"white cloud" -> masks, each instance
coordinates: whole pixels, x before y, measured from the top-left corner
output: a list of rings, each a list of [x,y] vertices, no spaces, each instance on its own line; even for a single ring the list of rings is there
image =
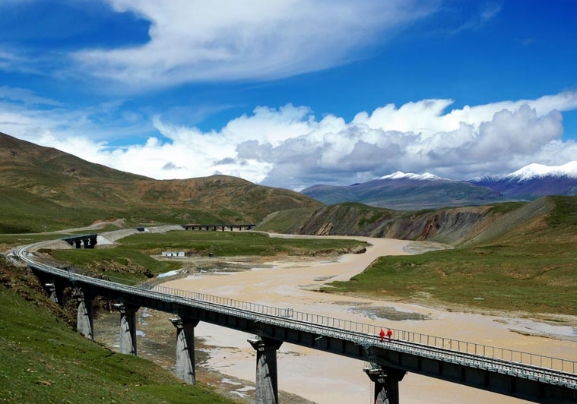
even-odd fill
[[[26,104],[37,104],[57,106],[61,106],[61,103],[50,99],[38,96],[32,91],[27,89],[19,88],[13,88],[6,86],[2,86],[0,89],[0,99],[5,99],[13,101],[20,101]]]
[[[487,2],[478,4],[477,3],[477,7],[481,7],[477,11],[467,19],[463,24],[456,28],[448,31],[453,34],[456,34],[464,30],[477,30],[483,28],[487,24],[500,13],[502,9],[502,5],[498,3],[494,2]]]
[[[49,76],[58,66],[62,67],[63,63],[69,63],[65,54],[55,51],[42,48],[35,51],[22,46],[8,46],[4,43],[0,43],[0,71],[13,72],[38,76]],[[31,2],[38,0],[25,0]],[[14,3],[18,2],[15,0]]]
[[[534,100],[505,101],[475,106],[465,106],[459,109],[454,109],[447,113],[443,112],[455,101],[444,99],[434,99],[407,103],[397,109],[392,103],[377,109],[369,116],[366,112],[358,113],[353,122],[359,125],[365,124],[371,128],[396,131],[421,133],[426,139],[440,132],[458,131],[463,123],[471,126],[477,131],[482,123],[491,121],[495,113],[502,110],[516,111],[523,105],[527,105],[535,110],[538,117],[545,115],[554,110],[565,111],[577,109],[577,91],[569,91],[558,94],[544,96]]]
[[[393,30],[431,14],[438,7],[439,1],[409,0],[331,0],[253,0],[249,2],[233,0],[174,0],[167,2],[152,0],[101,0],[108,3],[115,12],[130,12],[150,22],[149,41],[144,45],[112,49],[88,49],[76,53],[74,57],[81,70],[104,79],[111,79],[133,87],[159,87],[199,81],[256,79],[265,80],[325,69],[356,59],[371,46],[388,38]]]
[[[63,111],[49,114],[43,110],[6,109],[7,103],[0,104],[0,130],[39,144],[58,148],[87,160],[119,169],[159,179],[202,177],[219,173],[241,177],[253,182],[299,190],[317,183],[348,184],[372,179],[397,171],[421,173],[430,172],[448,178],[465,179],[488,174],[505,174],[531,163],[558,165],[577,159],[577,143],[563,140],[562,111],[577,109],[577,92],[566,92],[533,100],[511,101],[447,110],[452,105],[452,100],[421,100],[396,107],[391,104],[378,108],[371,113],[361,112],[349,123],[339,116],[327,115],[318,121],[309,108],[287,105],[280,108],[256,107],[252,114],[238,117],[219,130],[204,132],[195,127],[177,126],[164,121],[162,117],[155,117],[152,122],[158,134],[144,143],[112,148],[103,141],[90,141],[91,120],[95,113]],[[97,110],[106,112],[106,107],[100,106]]]
[[[8,71],[17,70],[17,66],[25,60],[21,56],[17,55],[13,52],[0,48],[0,70],[6,70]]]
[[[146,121],[139,113],[122,110],[123,100],[117,100],[75,109],[58,101],[43,97],[30,90],[3,86],[0,90],[0,131],[16,137],[42,145],[52,146],[79,156],[79,150],[84,150],[84,156],[91,156],[90,152],[97,153],[108,141],[124,137],[138,137],[145,133],[150,133],[153,128],[151,123]],[[78,150],[74,146],[78,138],[84,139],[85,143],[98,146]]]

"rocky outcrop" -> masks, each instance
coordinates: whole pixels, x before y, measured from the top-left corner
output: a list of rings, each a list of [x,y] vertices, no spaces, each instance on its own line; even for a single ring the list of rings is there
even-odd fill
[[[333,228],[333,224],[331,223],[324,223],[316,233],[316,235],[325,236],[330,235]]]
[[[353,254],[364,254],[366,251],[366,247],[359,246],[354,248],[350,251]]]

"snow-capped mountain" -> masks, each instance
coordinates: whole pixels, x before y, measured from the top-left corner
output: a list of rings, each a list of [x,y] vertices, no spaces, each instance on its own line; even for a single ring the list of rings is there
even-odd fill
[[[378,179],[405,179],[425,181],[426,180],[450,180],[435,175],[430,173],[419,174],[409,173],[405,173],[401,171],[398,171],[392,174],[383,176]]]
[[[328,205],[345,202],[358,202],[370,205],[400,210],[412,210],[450,206],[476,205],[515,200],[528,200],[547,195],[577,196],[577,160],[560,166],[549,166],[538,164],[531,164],[505,176],[487,176],[467,181],[460,181],[444,178],[428,173],[423,174],[405,173],[400,171],[363,183],[346,186],[314,185],[301,192]]]
[[[549,177],[556,178],[566,177],[577,179],[577,161],[573,161],[566,164],[558,166],[549,166],[538,164],[531,164],[520,169],[504,177],[510,179],[515,179],[519,181],[525,181],[537,178]]]
[[[501,194],[488,188],[474,185],[466,181],[456,181],[439,177],[428,173],[422,174],[404,173],[399,171],[392,174],[363,183],[346,186],[315,185],[300,192],[329,205],[346,202],[358,202],[374,206],[400,210],[414,210],[452,206],[475,205],[488,203],[492,201],[500,201]]]
[[[529,199],[547,195],[558,195],[573,196],[577,195],[577,161],[573,161],[566,164],[558,166],[549,166],[538,164],[531,164],[502,177],[485,177],[478,179],[470,180],[472,184],[488,187],[509,197],[525,198]]]

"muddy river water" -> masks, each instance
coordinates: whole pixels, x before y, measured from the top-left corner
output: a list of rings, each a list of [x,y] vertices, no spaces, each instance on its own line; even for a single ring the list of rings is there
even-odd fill
[[[335,295],[316,291],[322,284],[338,280],[347,280],[361,272],[377,257],[385,255],[401,255],[415,250],[416,244],[408,241],[354,237],[371,243],[366,253],[345,255],[333,260],[315,261],[293,261],[287,260],[265,263],[245,272],[200,274],[176,280],[166,280],[165,286],[283,308],[289,307],[299,311],[398,329],[566,359],[577,360],[577,319],[565,316],[561,322],[553,323],[529,320],[518,315],[506,314],[499,315],[489,314],[464,313],[405,303]],[[364,362],[284,343],[278,351],[278,385],[280,390],[296,394],[313,403],[331,404],[371,403],[371,383],[362,369],[368,364]],[[201,322],[196,329],[196,336],[204,339],[209,357],[206,367],[237,379],[255,382],[255,352],[247,341],[251,335]],[[426,377],[408,373],[400,384],[401,403],[490,403],[495,404],[520,403],[524,401]],[[242,398],[250,387],[238,384],[238,396]]]

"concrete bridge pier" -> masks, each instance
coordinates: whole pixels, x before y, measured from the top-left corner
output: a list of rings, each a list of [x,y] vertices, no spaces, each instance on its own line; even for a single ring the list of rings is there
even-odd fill
[[[136,313],[140,307],[133,305],[120,303],[113,306],[120,312],[120,334],[119,347],[120,353],[137,356],[136,326]]]
[[[177,332],[176,339],[176,376],[189,384],[196,385],[195,368],[194,337],[194,329],[200,321],[192,319],[179,317],[180,318],[171,318],[170,320],[176,328]]]
[[[48,294],[51,301],[62,306],[63,304],[63,296],[64,288],[60,287],[57,283],[52,280],[52,281],[44,283],[43,284],[44,289],[46,290]]]
[[[93,326],[93,313],[92,306],[93,296],[83,292],[81,288],[77,288],[74,293],[74,297],[77,301],[77,330],[83,335],[89,339],[94,341]]]
[[[282,341],[271,340],[267,338],[254,337],[247,340],[257,352],[256,375],[256,393],[255,404],[278,404],[278,386],[277,363],[277,358],[276,353],[282,344]]]
[[[390,368],[374,367],[364,369],[364,370],[374,384],[374,404],[399,404],[400,399],[399,396],[399,383],[403,378],[406,372],[404,371]]]
[[[69,245],[73,246],[77,249],[81,249],[83,245],[85,249],[92,249],[96,247],[98,235],[96,234],[89,234],[91,235],[86,235],[74,236],[62,238],[62,240],[66,241]]]

